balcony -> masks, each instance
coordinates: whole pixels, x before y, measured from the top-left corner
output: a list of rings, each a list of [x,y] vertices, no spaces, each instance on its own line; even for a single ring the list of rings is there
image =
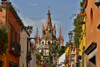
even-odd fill
[[[10,53],[11,53],[16,56],[20,56],[21,50],[21,45],[18,43],[13,42],[10,46]]]
[[[28,51],[27,58],[26,57],[27,61],[28,62],[32,59],[31,56],[31,51]]]

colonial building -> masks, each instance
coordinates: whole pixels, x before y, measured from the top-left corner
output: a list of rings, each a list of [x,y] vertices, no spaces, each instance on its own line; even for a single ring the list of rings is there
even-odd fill
[[[86,41],[87,39],[86,44],[86,48],[85,52],[87,55],[87,66],[85,67],[100,67],[100,6],[99,8],[100,4],[100,0],[85,0],[85,6],[86,20]]]
[[[30,34],[28,32],[25,28],[24,26],[21,30],[20,35],[20,40],[21,48],[21,52],[19,64],[19,67],[26,67],[27,65],[27,61],[28,61],[26,57],[27,57],[27,49],[28,51],[27,46],[28,48],[27,42],[27,38],[30,38]],[[29,46],[30,46],[30,45],[29,44]]]
[[[8,27],[8,39],[9,41],[7,45],[8,45],[8,47],[6,53],[8,54],[4,55],[6,56],[0,57],[0,62],[1,60],[0,65],[0,67],[19,67],[19,60],[21,51],[19,50],[21,50],[20,39],[20,30],[23,24],[17,13],[13,7],[10,1],[9,3],[7,0],[3,0],[1,1],[0,10],[1,8],[0,15],[0,23],[2,24],[6,24]]]
[[[10,2],[7,0],[1,0],[0,9],[0,25],[4,25],[3,24],[7,25],[8,29],[8,42],[7,46],[8,46],[6,53],[7,54],[3,56],[2,57],[0,53],[0,67],[26,67],[26,58],[27,60],[26,56],[28,55],[27,48],[27,38],[29,38],[29,34],[25,28],[23,23],[18,15],[16,11],[12,5],[11,2]],[[28,67],[28,64],[27,65]]]
[[[65,63],[66,67],[72,67],[71,64],[71,60],[74,58],[71,58],[72,54],[71,56],[72,50],[72,46],[73,48],[72,44],[69,44],[66,49],[65,52],[65,59],[66,57]]]
[[[42,52],[43,50],[43,55],[44,57],[48,57],[49,55],[49,44],[52,43],[56,43],[60,49],[61,46],[63,46],[63,40],[64,40],[61,32],[61,28],[60,27],[60,32],[58,37],[56,39],[56,29],[55,24],[53,28],[52,26],[52,23],[49,9],[48,11],[47,18],[45,26],[43,24],[42,27],[42,35],[41,39],[40,36],[38,34],[38,29],[37,27],[35,38],[35,42],[37,49],[38,47],[39,52]]]

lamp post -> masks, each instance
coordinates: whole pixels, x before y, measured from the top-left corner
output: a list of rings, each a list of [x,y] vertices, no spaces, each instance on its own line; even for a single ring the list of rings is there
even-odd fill
[[[69,36],[69,44],[72,40],[73,34],[71,30],[68,34]]]
[[[71,31],[68,33],[69,37],[69,44],[71,44],[73,35],[72,31]],[[72,51],[72,45],[70,45],[69,52],[70,56],[69,54],[69,63],[70,61],[69,65],[71,65],[71,56],[70,52]]]

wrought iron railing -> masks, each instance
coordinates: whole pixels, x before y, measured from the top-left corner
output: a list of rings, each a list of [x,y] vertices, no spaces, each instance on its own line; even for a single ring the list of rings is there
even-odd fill
[[[20,56],[21,50],[21,45],[19,43],[15,42],[13,42],[10,46],[10,52],[17,56]]]

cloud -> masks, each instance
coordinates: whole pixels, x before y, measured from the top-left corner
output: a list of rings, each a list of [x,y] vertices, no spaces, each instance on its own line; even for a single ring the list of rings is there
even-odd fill
[[[39,32],[39,34],[41,34],[42,30],[42,25],[44,24],[45,26],[46,20],[47,19],[44,19],[34,20],[28,17],[24,17],[26,18],[22,18],[22,20],[25,26],[33,26],[33,34],[31,35],[35,35],[36,32],[36,28],[38,28]],[[59,26],[61,22],[56,20],[52,20],[52,23],[53,27],[55,23],[56,27],[56,30],[59,30],[59,27],[61,26]],[[42,35],[40,35],[40,36],[41,36]]]
[[[45,26],[46,20],[47,19],[34,20],[27,17],[24,18],[22,18],[23,22],[24,22],[25,26],[33,26],[34,28],[38,28],[37,27],[41,29],[43,23]],[[52,20],[53,27],[55,23],[56,27],[57,28],[58,28],[60,23],[62,22],[56,20]]]

